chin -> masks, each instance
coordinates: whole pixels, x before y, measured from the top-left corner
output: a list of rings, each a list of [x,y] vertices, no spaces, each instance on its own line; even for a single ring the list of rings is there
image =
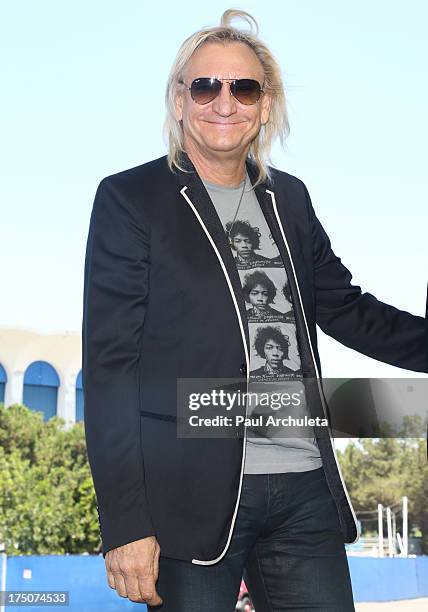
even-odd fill
[[[205,147],[214,151],[230,152],[241,148],[242,144],[239,140],[235,139],[207,139],[204,143]]]

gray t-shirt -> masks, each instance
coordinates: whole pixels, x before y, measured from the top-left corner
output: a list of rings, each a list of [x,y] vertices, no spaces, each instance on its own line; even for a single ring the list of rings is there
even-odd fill
[[[222,186],[203,181],[227,235],[238,270],[246,303],[250,342],[250,370],[248,390],[264,395],[263,388],[269,394],[291,392],[301,387],[302,375],[294,312],[287,276],[282,260],[247,174],[245,190],[236,218],[233,222],[245,181],[236,187]],[[280,437],[280,429],[260,429],[255,425],[248,429],[244,473],[271,473],[300,472],[319,468],[323,464],[312,429],[308,430],[313,436]],[[271,407],[265,408],[256,405],[248,410],[248,415],[275,414]],[[305,393],[300,391],[301,400],[298,416],[302,416],[306,403]]]

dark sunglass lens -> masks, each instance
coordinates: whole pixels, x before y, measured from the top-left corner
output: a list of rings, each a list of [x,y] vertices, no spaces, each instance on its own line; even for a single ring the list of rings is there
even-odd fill
[[[261,91],[260,85],[257,80],[247,79],[237,79],[232,87],[232,93],[240,103],[247,105],[256,103],[259,100]]]
[[[194,101],[200,104],[206,104],[213,100],[218,94],[220,90],[221,86],[221,82],[208,78],[200,78],[193,81],[191,85],[191,95]]]

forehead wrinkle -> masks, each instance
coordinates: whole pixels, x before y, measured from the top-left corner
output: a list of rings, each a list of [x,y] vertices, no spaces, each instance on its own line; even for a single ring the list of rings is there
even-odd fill
[[[193,78],[200,78],[205,77],[221,79],[236,79],[247,78],[254,79],[258,80],[260,78],[254,71],[250,70],[230,70],[232,71],[221,70],[199,69],[198,74],[199,75]]]
[[[188,76],[192,75],[192,78],[205,77],[234,79],[241,78],[252,78],[258,80],[263,80],[264,76],[264,72],[263,67],[259,59],[252,51],[249,57],[245,58],[228,57],[230,58],[218,58],[213,61],[212,56],[209,56],[206,49],[202,46],[189,60],[185,70]]]

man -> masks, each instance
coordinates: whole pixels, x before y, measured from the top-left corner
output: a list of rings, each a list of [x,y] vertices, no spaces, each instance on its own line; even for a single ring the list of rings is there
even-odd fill
[[[255,335],[254,346],[257,355],[265,360],[264,364],[249,373],[255,377],[265,377],[268,379],[272,377],[283,377],[286,381],[290,374],[296,374],[296,371],[284,364],[284,360],[289,360],[289,348],[291,344],[288,336],[286,336],[280,329],[270,326],[261,326],[257,327]]]
[[[236,264],[239,269],[246,269],[247,267],[268,265],[271,260],[268,258],[256,252],[260,247],[260,234],[257,228],[253,228],[247,221],[238,221],[232,222],[227,222],[225,228],[230,238],[232,249],[236,251]]]
[[[263,322],[276,321],[294,315],[290,310],[286,313],[279,311],[271,306],[274,301],[277,291],[275,284],[264,271],[257,270],[251,273],[246,274],[242,280],[244,298],[251,306],[247,310],[247,319],[252,322],[265,321]]]
[[[252,349],[260,323],[248,322],[241,278],[225,224],[245,220],[265,238],[263,257],[274,258],[278,250],[282,283],[289,285],[298,350],[292,358],[307,384],[306,406],[313,417],[327,416],[322,386],[315,325],[347,346],[379,360],[414,371],[428,372],[426,321],[381,302],[351,283],[351,275],[331,249],[329,239],[314,212],[305,184],[297,178],[266,165],[272,139],[285,136],[288,125],[280,70],[268,48],[254,34],[233,28],[229,23],[236,14],[252,22],[248,13],[231,10],[223,14],[220,27],[200,30],[182,44],[167,81],[167,128],[169,155],[103,179],[98,188],[91,217],[85,268],[83,339],[83,366],[87,449],[96,491],[108,583],[119,595],[166,612],[233,611],[243,573],[258,612],[281,610],[355,610],[344,543],[358,540],[357,522],[338,466],[330,431],[316,426],[311,437],[251,439],[246,429],[243,437],[183,438],[177,435],[177,384],[184,379],[226,379],[244,376],[247,390],[258,358]],[[274,324],[282,330],[283,320]]]

